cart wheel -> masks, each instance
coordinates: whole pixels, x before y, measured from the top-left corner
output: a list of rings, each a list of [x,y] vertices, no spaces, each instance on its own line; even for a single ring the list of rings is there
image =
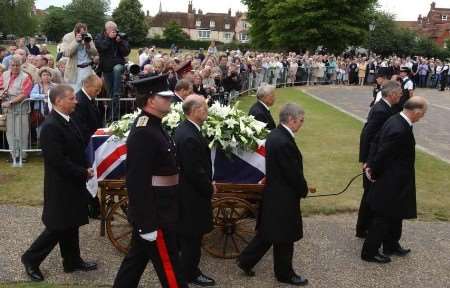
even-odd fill
[[[255,233],[254,229],[255,229],[256,210],[253,205],[246,201],[238,198],[224,197],[225,198],[214,199],[212,203],[214,228],[211,232],[204,236],[203,241],[203,248],[212,255],[216,257],[228,259],[237,257],[253,237]]]
[[[108,237],[114,246],[120,251],[124,253],[127,253],[130,245],[133,228],[129,223],[127,217],[126,213],[128,206],[128,197],[124,197],[116,203],[112,205],[110,210],[106,218],[106,228]]]

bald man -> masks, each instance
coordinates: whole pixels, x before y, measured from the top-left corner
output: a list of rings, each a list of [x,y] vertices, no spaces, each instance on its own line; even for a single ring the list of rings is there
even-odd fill
[[[412,126],[424,116],[427,110],[428,102],[423,98],[415,95],[405,102],[403,111],[390,117],[381,128],[376,145],[371,151],[367,162],[366,175],[369,180],[373,182],[372,187],[369,192],[367,202],[373,214],[373,219],[366,239],[363,246],[361,257],[364,261],[379,263],[387,263],[391,261],[389,255],[406,256],[412,250],[402,248],[399,242],[402,234],[402,220],[417,218],[417,212],[415,178],[415,141]],[[378,252],[382,243],[383,245],[383,255]]]
[[[199,264],[201,255],[201,241],[204,234],[209,232],[213,229],[211,200],[214,190],[212,183],[212,173],[211,154],[207,141],[203,136],[201,132],[201,127],[208,116],[208,107],[204,97],[197,95],[190,95],[185,98],[182,107],[187,119],[178,126],[175,135],[175,140],[177,151],[177,157],[180,167],[179,221],[178,227],[181,261],[185,278],[190,283],[202,286],[211,286],[215,285],[215,281],[209,277],[204,275],[199,268]]]

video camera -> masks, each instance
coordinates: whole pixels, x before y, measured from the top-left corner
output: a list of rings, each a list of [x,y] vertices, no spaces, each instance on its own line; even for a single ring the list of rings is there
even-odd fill
[[[123,81],[124,93],[125,97],[129,97],[133,87],[131,84],[132,81],[140,79],[139,77],[140,69],[139,65],[132,63],[128,63],[124,65],[124,74]]]
[[[124,40],[127,40],[127,34],[123,32],[117,31],[116,39],[118,37],[119,37]]]

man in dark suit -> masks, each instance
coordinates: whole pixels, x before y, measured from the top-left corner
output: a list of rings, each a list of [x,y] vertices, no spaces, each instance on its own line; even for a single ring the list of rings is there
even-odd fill
[[[367,176],[373,183],[367,199],[370,209],[375,213],[366,239],[362,248],[361,257],[364,261],[380,263],[387,263],[391,261],[388,255],[406,256],[411,250],[402,248],[399,242],[402,232],[402,219],[412,219],[417,217],[416,191],[415,184],[415,142],[412,125],[423,117],[427,109],[427,103],[424,98],[416,96],[407,101],[402,112],[388,119],[381,129],[376,146],[369,156],[366,172]],[[378,252],[382,243],[383,245],[383,255]]]
[[[74,111],[71,115],[78,125],[82,134],[86,146],[89,142],[91,137],[95,132],[98,129],[103,127],[103,122],[98,108],[96,104],[95,98],[99,95],[102,90],[102,81],[96,74],[92,74],[86,78],[83,82],[83,86],[76,94],[77,102],[78,102]]]
[[[251,107],[249,111],[249,115],[253,115],[256,120],[263,122],[267,124],[266,128],[269,130],[275,129],[276,125],[274,119],[273,119],[269,109],[275,102],[275,87],[270,85],[266,85],[260,87],[257,91],[256,98],[257,96],[257,102]]]
[[[296,274],[292,267],[292,260],[294,248],[294,243],[303,237],[303,229],[300,205],[300,199],[305,198],[308,192],[308,187],[303,172],[302,156],[295,142],[294,134],[302,127],[304,119],[304,110],[295,104],[287,104],[280,110],[280,125],[271,131],[266,140],[266,186],[263,192],[262,203],[260,209],[260,221],[257,234],[238,258],[238,265],[249,277],[254,275],[252,268],[256,265],[273,244],[275,276],[279,282],[300,286],[306,285],[308,280]]]
[[[59,85],[50,90],[50,100],[53,105],[53,109],[51,113],[43,123],[41,133],[41,142],[44,160],[44,203],[42,219],[45,226],[44,230],[23,255],[21,259],[27,273],[33,281],[40,281],[44,279],[39,267],[41,263],[53,249],[55,245],[59,244],[63,261],[64,272],[68,273],[78,270],[87,271],[97,269],[96,263],[83,261],[80,255],[79,240],[79,227],[88,223],[88,217],[87,198],[84,192],[87,179],[93,176],[93,170],[87,167],[85,159],[83,140],[79,129],[69,116],[77,103],[73,89],[67,85]]]
[[[77,92],[76,97],[78,102],[74,111],[71,116],[78,126],[82,135],[85,147],[86,149],[91,137],[97,129],[103,127],[101,116],[98,108],[95,99],[102,89],[102,80],[95,74],[93,74],[84,79],[82,88]],[[86,188],[86,192],[88,196],[88,200],[89,216],[92,218],[98,218],[100,214],[100,204],[97,196],[93,197]]]
[[[181,79],[176,83],[174,94],[175,94],[172,98],[172,103],[179,103],[183,102],[186,97],[191,94],[192,94],[193,88],[192,83],[187,80],[183,79]]]
[[[178,227],[181,259],[185,277],[188,282],[201,286],[211,286],[215,285],[215,281],[202,273],[198,267],[201,255],[201,242],[203,235],[211,231],[213,227],[212,218],[212,213],[211,198],[213,194],[211,153],[207,141],[203,136],[201,132],[201,127],[208,115],[208,107],[204,97],[197,95],[189,95],[183,103],[183,108],[186,118],[178,127],[175,134],[175,141],[177,149],[177,157],[180,167],[180,191],[179,195],[180,207],[180,211]]]
[[[401,85],[396,81],[386,81],[382,90],[382,99],[375,104],[371,109],[368,115],[367,120],[361,133],[360,140],[359,162],[362,164],[363,171],[367,165],[367,160],[371,146],[375,140],[377,134],[389,117],[391,117],[394,113],[392,106],[398,103],[402,94]],[[370,225],[371,217],[371,213],[366,201],[371,182],[365,177],[363,177],[363,186],[364,192],[361,200],[356,228],[356,236],[360,238],[365,238]]]

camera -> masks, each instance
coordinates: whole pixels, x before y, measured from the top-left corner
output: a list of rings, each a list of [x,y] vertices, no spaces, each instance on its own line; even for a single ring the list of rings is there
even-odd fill
[[[89,35],[88,33],[83,33],[81,34],[82,38],[82,42],[83,41],[87,43],[92,41],[92,39]]]
[[[127,38],[127,34],[123,32],[117,31],[117,35],[116,38],[117,36],[124,40],[128,39]]]

